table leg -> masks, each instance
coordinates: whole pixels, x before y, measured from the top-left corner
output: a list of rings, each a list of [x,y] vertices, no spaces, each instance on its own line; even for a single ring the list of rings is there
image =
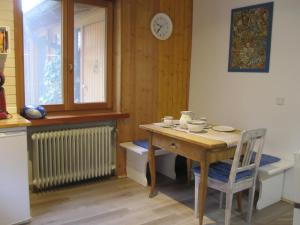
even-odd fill
[[[203,219],[204,215],[206,198],[207,190],[208,171],[209,165],[206,161],[206,159],[205,159],[200,162],[201,169],[201,173],[200,180],[198,188],[198,197],[199,215],[199,225],[202,225],[203,223]]]
[[[190,184],[191,182],[192,168],[192,160],[187,158],[187,184]]]
[[[152,144],[152,136],[150,133],[149,142],[148,157],[149,165],[151,180],[151,184],[149,197],[152,198],[156,196],[157,194],[156,190],[155,192],[156,180],[156,174],[155,157],[155,150],[153,145]]]

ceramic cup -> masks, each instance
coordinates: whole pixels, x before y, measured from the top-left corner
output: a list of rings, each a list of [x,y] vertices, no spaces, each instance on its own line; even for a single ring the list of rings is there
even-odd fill
[[[205,126],[209,125],[208,124],[207,119],[206,117],[202,117],[198,120],[203,121],[205,122]]]
[[[173,124],[173,117],[171,116],[164,116],[166,117],[162,118],[162,122],[166,125],[168,126],[172,126]]]
[[[196,133],[200,132],[205,128],[206,124],[206,122],[201,120],[192,120],[188,122],[187,127],[188,125],[188,129],[190,132],[194,132]]]

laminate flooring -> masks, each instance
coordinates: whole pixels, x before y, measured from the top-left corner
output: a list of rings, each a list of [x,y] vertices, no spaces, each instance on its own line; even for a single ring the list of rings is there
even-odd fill
[[[177,224],[184,225],[198,225],[197,220],[194,216],[193,208],[194,204],[194,185],[188,185],[181,181],[172,181],[164,177],[160,176],[158,183],[158,188],[159,194],[154,198],[148,199],[148,189],[127,178],[121,179],[112,178],[104,180],[100,182],[93,182],[64,187],[42,193],[32,193],[30,197],[31,199],[31,208],[32,220],[30,225],[173,225]],[[258,211],[254,211],[252,225],[292,225],[293,207],[289,204],[284,202],[280,202],[265,209]],[[224,210],[219,209],[219,193],[209,189],[206,204],[206,214],[205,223],[210,224],[219,225],[223,224],[224,216]],[[235,200],[232,214],[232,225],[247,225],[243,218],[246,215],[241,215],[236,209]],[[244,208],[246,212],[247,198],[243,199]]]

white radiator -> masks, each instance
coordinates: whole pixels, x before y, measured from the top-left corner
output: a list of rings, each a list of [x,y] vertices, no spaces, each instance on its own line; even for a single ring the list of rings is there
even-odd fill
[[[109,126],[75,129],[58,131],[40,132],[32,135],[33,147],[33,184],[35,188],[42,189],[98,177],[111,175],[114,165],[113,136],[112,138],[114,128]]]

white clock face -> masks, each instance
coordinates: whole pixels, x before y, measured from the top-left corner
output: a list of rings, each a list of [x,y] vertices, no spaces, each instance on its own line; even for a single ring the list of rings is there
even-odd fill
[[[157,13],[153,18],[151,22],[151,30],[153,34],[157,39],[162,40],[166,40],[171,36],[173,28],[173,25],[171,20],[169,16],[163,13]]]

